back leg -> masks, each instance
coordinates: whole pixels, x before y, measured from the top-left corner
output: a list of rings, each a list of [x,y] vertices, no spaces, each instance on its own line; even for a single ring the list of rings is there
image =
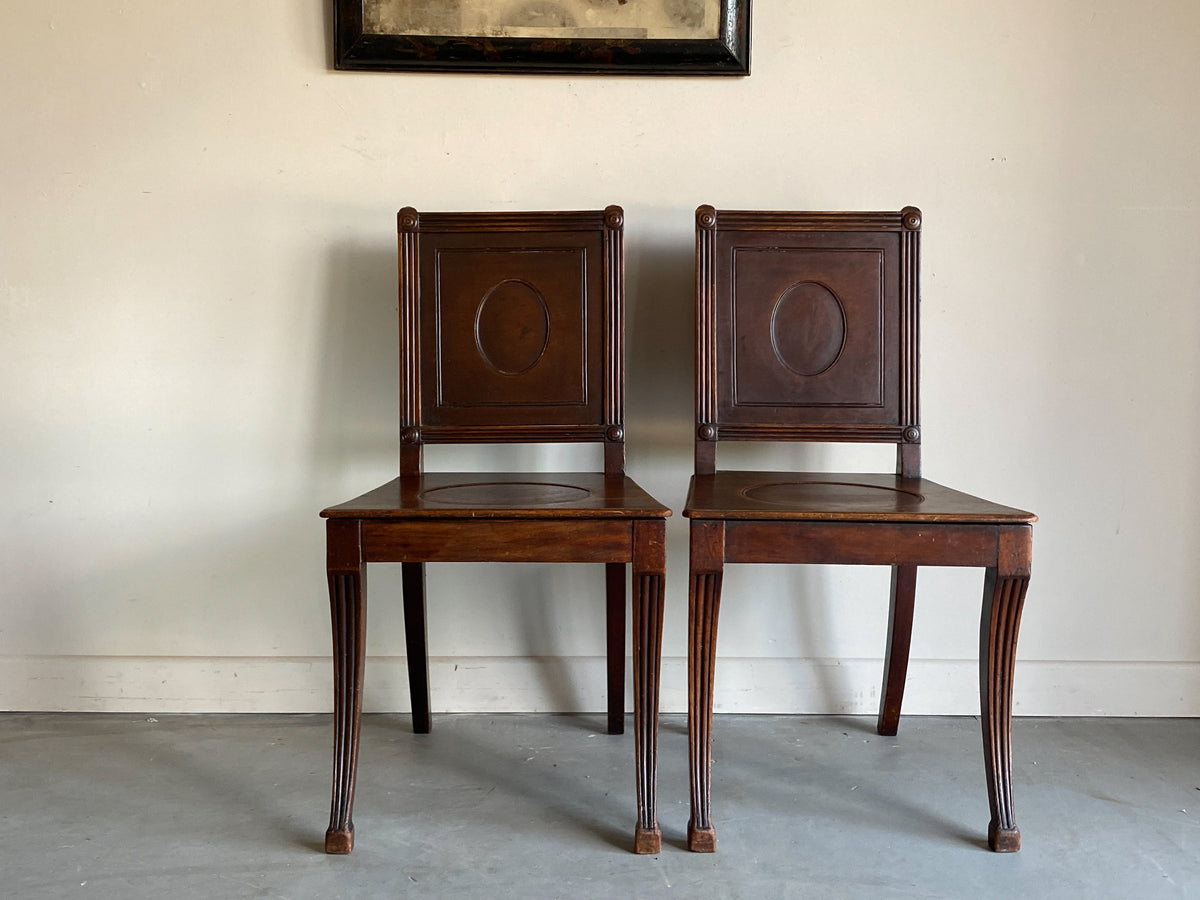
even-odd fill
[[[608,729],[609,734],[618,735],[624,733],[625,652],[626,616],[626,567],[624,563],[607,563],[606,568],[606,629]]]
[[[402,585],[407,659],[414,733],[429,733],[431,729],[431,717],[428,670],[426,612],[425,595],[425,563],[402,563]]]
[[[908,667],[915,600],[917,567],[912,565],[892,566],[889,621],[881,700],[877,726],[879,735],[891,736],[897,733]]]

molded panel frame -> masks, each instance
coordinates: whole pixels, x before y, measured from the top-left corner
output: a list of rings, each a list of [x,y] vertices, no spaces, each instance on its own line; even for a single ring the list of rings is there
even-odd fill
[[[623,210],[613,205],[600,212],[420,213],[408,206],[398,213],[401,347],[400,422],[402,444],[591,441],[623,445]],[[525,371],[504,374],[488,363],[475,326],[491,290],[504,281],[521,281],[542,299],[546,310],[546,347]],[[447,255],[482,265],[465,267],[466,275],[448,277],[438,262]]]
[[[697,210],[697,397],[696,440],[701,443],[725,440],[790,440],[907,443],[919,443],[918,348],[918,287],[920,211],[910,206],[898,212],[787,212],[719,210],[704,205]],[[765,251],[874,252],[882,254],[879,313],[881,402],[865,401],[863,395],[817,397],[817,402],[770,403],[763,397],[746,402],[745,391],[735,392],[736,373],[721,360],[737,358],[734,255],[741,247]],[[804,282],[810,277],[799,266],[791,283]],[[847,342],[852,341],[852,322],[847,322]],[[781,358],[777,369],[786,374],[786,366]],[[779,302],[778,295],[761,302]]]

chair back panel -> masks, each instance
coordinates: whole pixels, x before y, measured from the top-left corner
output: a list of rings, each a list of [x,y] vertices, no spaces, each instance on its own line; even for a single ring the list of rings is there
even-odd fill
[[[917,271],[920,212],[911,207],[895,213],[798,213],[718,211],[706,206],[697,210],[697,459],[704,444],[724,440],[790,440],[919,443]]]
[[[617,206],[593,212],[499,213],[421,213],[406,207],[398,215],[401,341],[401,444],[596,441],[623,443],[623,305],[622,210]]]

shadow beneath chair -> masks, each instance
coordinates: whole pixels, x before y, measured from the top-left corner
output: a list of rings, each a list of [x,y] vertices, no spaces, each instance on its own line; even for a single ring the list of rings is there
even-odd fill
[[[226,842],[241,847],[251,843],[265,850],[295,848],[319,852],[324,851],[323,828],[317,828],[327,796],[327,759],[331,717],[324,715],[241,716],[224,714],[136,717],[120,731],[122,765],[136,768],[136,777],[112,776],[109,818],[115,823],[136,829],[144,839],[147,831],[185,853],[188,846]],[[132,780],[138,785],[135,790],[121,789]],[[319,771],[319,782],[311,779]]]
[[[714,726],[714,762],[721,771],[714,818],[719,836],[725,814],[741,819],[761,813],[774,821],[790,819],[820,823],[833,827],[870,828],[882,833],[899,831],[941,842],[948,839],[987,851],[986,828],[989,813],[985,801],[977,814],[983,827],[977,830],[962,823],[975,818],[957,818],[939,811],[939,806],[974,807],[981,801],[974,778],[962,777],[962,797],[947,795],[943,781],[939,796],[922,793],[919,763],[925,757],[933,758],[933,751],[922,746],[905,755],[896,738],[877,736],[870,718],[822,717],[811,719],[779,716],[773,727],[738,727],[734,736],[718,719]],[[965,744],[956,749],[964,772],[977,766],[976,752],[967,753]],[[976,723],[968,741],[974,751]],[[781,747],[791,747],[793,754],[781,753]],[[902,753],[905,759],[895,760],[894,753]]]
[[[389,740],[408,766],[409,788],[427,793],[443,827],[455,829],[457,818],[485,828],[494,817],[494,828],[521,832],[521,820],[513,818],[513,803],[539,818],[527,824],[532,840],[539,829],[566,826],[624,852],[631,851],[637,804],[631,779],[626,776],[633,758],[632,737],[610,736],[599,730],[573,726],[563,730],[561,739],[546,736],[543,726],[531,724],[536,717],[520,715],[480,716],[435,715],[431,734],[412,735],[404,716],[364,715],[363,754],[369,759],[360,770],[360,781],[378,778],[379,768],[395,762],[378,758],[379,731],[394,736]],[[588,716],[553,716],[549,727],[588,725]],[[424,808],[420,797],[410,795],[395,804],[396,815],[404,815],[405,808]],[[448,795],[468,788],[476,799],[468,803],[445,802]]]
[[[879,737],[875,720],[864,716],[854,716],[822,715],[817,721],[811,722],[804,719],[799,719],[800,725],[812,724],[818,727],[828,728],[842,731],[843,734],[854,733],[868,734],[874,737]]]
[[[601,736],[619,737],[614,735],[608,735],[606,714],[601,712],[579,712],[575,713],[551,713],[555,723],[555,727],[562,727]],[[629,732],[632,727],[633,721],[632,712],[627,712],[625,716],[625,731]]]
[[[604,655],[605,603],[605,578],[603,565],[559,564],[505,564],[504,571],[512,573],[503,591],[516,618],[516,632],[519,642],[514,654],[536,663],[540,686],[547,694],[547,708],[553,711],[582,709],[585,705],[577,675],[562,652],[560,635],[579,630],[583,622],[592,625],[584,631],[594,636],[591,654]],[[493,566],[487,570],[492,577],[497,568]]]

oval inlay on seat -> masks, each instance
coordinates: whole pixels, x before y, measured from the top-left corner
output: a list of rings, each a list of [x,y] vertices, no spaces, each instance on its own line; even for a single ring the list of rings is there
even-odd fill
[[[420,495],[423,500],[454,505],[469,506],[514,508],[531,507],[577,502],[590,496],[591,490],[566,484],[535,482],[483,482],[441,486],[424,491]]]
[[[818,481],[767,482],[744,489],[741,493],[747,499],[778,505],[844,511],[880,512],[885,511],[914,511],[924,500],[924,496],[917,492],[877,485],[858,483]]]
[[[522,374],[533,368],[544,354],[548,343],[550,326],[548,309],[544,298],[528,283],[513,279],[500,282],[489,290],[478,306],[475,318],[475,341],[478,352],[485,362],[498,373],[513,376]]]
[[[800,282],[787,289],[776,302],[771,315],[771,341],[774,352],[781,364],[798,375],[807,376],[819,375],[831,368],[841,355],[846,340],[846,322],[844,309],[840,300],[831,290],[816,282]]]

